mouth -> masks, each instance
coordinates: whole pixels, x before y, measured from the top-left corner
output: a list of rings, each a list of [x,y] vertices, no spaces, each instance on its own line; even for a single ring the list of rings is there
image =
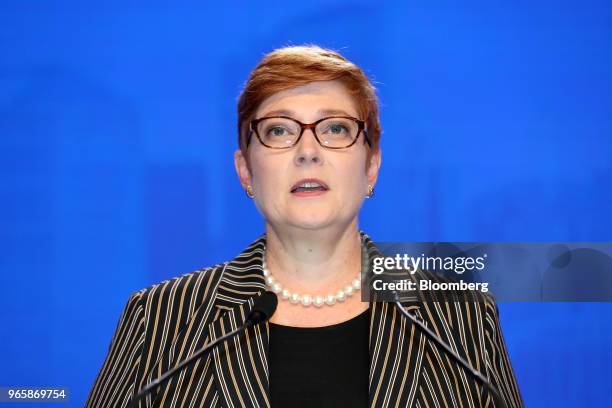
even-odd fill
[[[294,194],[305,195],[316,194],[320,194],[329,190],[329,188],[326,183],[318,179],[310,178],[300,180],[294,184],[291,188],[290,192]]]

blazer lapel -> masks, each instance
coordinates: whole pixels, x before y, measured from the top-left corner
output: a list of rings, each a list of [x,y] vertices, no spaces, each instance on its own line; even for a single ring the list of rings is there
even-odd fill
[[[214,377],[223,407],[270,407],[269,397],[268,356],[269,336],[268,325],[260,324],[247,330],[242,334],[222,343],[213,349],[213,358],[215,373]],[[245,322],[257,298],[266,288],[262,267],[262,259],[265,247],[265,238],[261,237],[227,265],[218,288],[216,306],[221,316],[211,324],[209,329],[210,342],[237,328]]]
[[[424,335],[405,319],[394,303],[376,301],[375,293],[370,292],[370,314],[371,318],[369,338],[370,354],[370,380],[369,385],[370,407],[407,406],[413,406],[417,395],[418,378],[420,374],[426,342]],[[383,256],[367,235],[363,234],[363,240],[368,258],[362,258],[362,269],[366,275],[365,280],[371,282],[372,267],[371,262],[376,256]],[[421,313],[422,302],[416,300],[401,303],[405,308],[419,319],[423,320]]]

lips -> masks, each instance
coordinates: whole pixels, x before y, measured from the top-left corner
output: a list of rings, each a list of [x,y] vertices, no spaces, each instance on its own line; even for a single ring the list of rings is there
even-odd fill
[[[291,188],[291,193],[304,192],[314,192],[325,191],[330,190],[326,183],[319,179],[313,178],[308,178],[306,179],[302,179],[296,182]]]

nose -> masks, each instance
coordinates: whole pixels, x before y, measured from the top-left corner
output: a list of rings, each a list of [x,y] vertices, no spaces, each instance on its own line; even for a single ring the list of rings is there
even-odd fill
[[[296,146],[294,161],[296,165],[301,166],[312,164],[321,165],[323,162],[322,148],[315,138],[314,129],[305,129],[304,133]]]

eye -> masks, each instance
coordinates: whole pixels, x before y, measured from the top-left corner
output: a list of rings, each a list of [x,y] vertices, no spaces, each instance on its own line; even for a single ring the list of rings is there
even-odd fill
[[[329,132],[335,134],[340,134],[345,133],[349,130],[346,127],[340,124],[336,123],[337,124],[331,124],[329,127]]]
[[[259,134],[268,139],[275,139],[293,137],[299,133],[299,125],[298,125],[290,120],[283,118],[268,118],[259,123]]]
[[[325,121],[320,124],[318,128],[320,130],[320,134],[326,135],[329,137],[350,137],[354,131],[353,126],[355,125],[351,122],[340,118],[334,118]]]
[[[266,131],[266,135],[269,136],[275,137],[284,136],[288,134],[290,132],[285,127],[279,126],[275,126],[270,128]]]

